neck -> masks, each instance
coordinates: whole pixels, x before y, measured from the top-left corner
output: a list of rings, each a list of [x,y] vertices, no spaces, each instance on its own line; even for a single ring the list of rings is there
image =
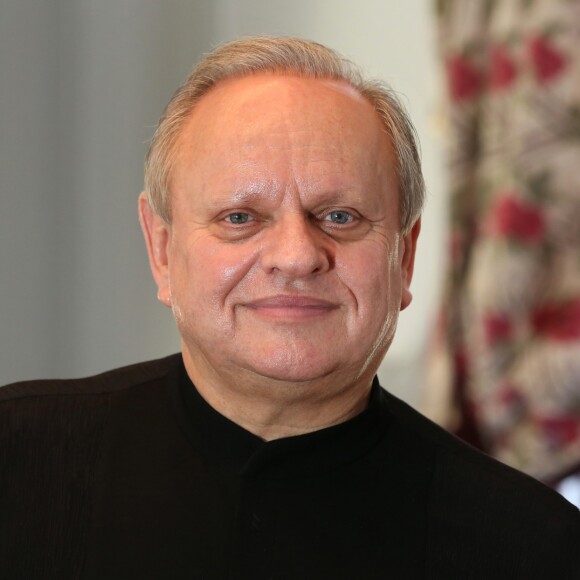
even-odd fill
[[[219,373],[192,359],[184,348],[183,357],[186,371],[202,397],[218,412],[243,428],[266,441],[309,433],[344,422],[363,411],[367,405],[372,385],[372,375],[357,378],[337,377],[332,374],[312,380],[295,382],[269,378],[242,371],[230,374],[221,368]]]

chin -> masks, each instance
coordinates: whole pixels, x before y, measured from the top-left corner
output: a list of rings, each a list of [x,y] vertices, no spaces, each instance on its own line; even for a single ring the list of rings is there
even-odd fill
[[[270,380],[288,383],[308,383],[323,379],[332,373],[332,371],[324,372],[315,372],[292,369],[287,370],[271,369],[253,369],[256,373],[265,378]]]
[[[247,368],[261,376],[273,380],[288,382],[309,382],[323,379],[339,369],[340,361],[317,360],[310,355],[304,355],[299,357],[293,356],[287,351],[276,356],[274,355],[266,356],[260,360],[248,361]]]

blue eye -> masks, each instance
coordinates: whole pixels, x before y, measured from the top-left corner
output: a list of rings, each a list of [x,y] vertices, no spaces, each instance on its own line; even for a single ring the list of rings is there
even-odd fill
[[[225,220],[235,225],[241,225],[246,223],[254,219],[250,214],[243,212],[235,212],[225,217]]]
[[[344,210],[336,210],[331,212],[324,218],[336,224],[345,224],[349,223],[354,219],[352,215],[348,212]]]

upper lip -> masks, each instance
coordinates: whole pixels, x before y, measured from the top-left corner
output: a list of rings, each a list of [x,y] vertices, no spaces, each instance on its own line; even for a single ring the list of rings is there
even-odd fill
[[[335,308],[339,305],[327,300],[305,295],[289,295],[285,294],[266,297],[251,301],[245,304],[247,307],[266,308]]]

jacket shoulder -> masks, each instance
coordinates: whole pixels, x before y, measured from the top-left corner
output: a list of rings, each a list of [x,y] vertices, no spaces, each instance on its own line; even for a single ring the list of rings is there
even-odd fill
[[[470,445],[444,429],[405,403],[389,393],[383,390],[383,402],[387,407],[397,426],[404,432],[420,441],[422,445],[431,448],[431,452],[437,454],[440,463],[446,466],[441,468],[451,477],[455,472],[462,473],[470,473],[472,478],[482,484],[474,486],[477,489],[494,481],[501,482],[506,491],[512,490],[519,494],[523,488],[531,494],[538,493],[546,498],[550,498],[558,504],[572,507],[562,496],[550,488],[531,477],[498,461]]]
[[[461,559],[457,554],[481,552],[479,560],[500,564],[511,560],[515,554],[521,554],[520,570],[525,570],[529,579],[550,577],[548,569],[542,568],[552,562],[553,570],[564,570],[562,577],[575,577],[580,571],[580,514],[577,508],[565,500],[560,494],[531,477],[504,464],[475,449],[440,427],[400,400],[385,391],[382,403],[387,407],[397,441],[412,440],[417,448],[434,458],[434,469],[430,485],[430,514],[433,527],[434,543],[443,555],[452,545],[456,563],[459,567]]]
[[[92,376],[74,379],[48,379],[24,381],[10,384],[0,388],[0,407],[4,403],[26,398],[66,395],[96,395],[117,391],[162,378],[181,364],[181,354],[175,354],[162,358],[129,365],[111,370]]]

